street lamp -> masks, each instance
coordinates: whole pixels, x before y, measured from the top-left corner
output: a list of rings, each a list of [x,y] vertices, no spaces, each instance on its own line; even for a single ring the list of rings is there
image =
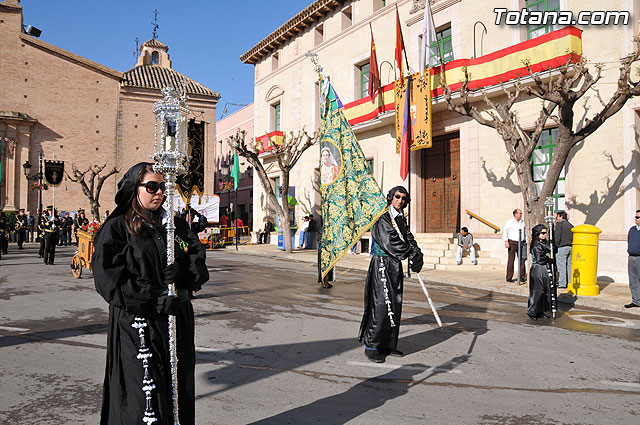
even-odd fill
[[[231,209],[230,208],[230,199],[229,182],[230,168],[230,164],[227,163],[224,159],[220,168],[221,180],[221,189],[224,189],[226,186],[227,192],[227,202],[229,206],[227,208]],[[228,219],[230,219],[230,216],[228,216]]]
[[[29,181],[38,182],[39,195],[38,206],[38,215],[42,213],[42,180],[43,176],[42,169],[42,154],[40,151],[39,158],[39,171],[33,175],[30,175],[32,167],[28,160],[22,165],[25,177]]]

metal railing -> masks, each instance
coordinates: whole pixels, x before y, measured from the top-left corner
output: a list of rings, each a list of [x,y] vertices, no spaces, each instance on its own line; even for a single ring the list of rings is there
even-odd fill
[[[501,229],[497,226],[477,215],[468,210],[465,210],[466,214],[468,214],[472,220],[474,218],[476,219],[494,230],[494,233],[498,233]]]
[[[235,244],[237,238],[239,245],[247,245],[251,243],[251,234],[248,226],[243,226],[241,227],[237,227],[237,234],[236,231],[236,227],[210,227],[199,233],[200,241],[208,247],[208,249],[221,248],[227,245]]]

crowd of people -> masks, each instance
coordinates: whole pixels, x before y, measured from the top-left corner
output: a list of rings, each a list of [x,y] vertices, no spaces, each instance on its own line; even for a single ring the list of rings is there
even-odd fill
[[[24,249],[24,243],[40,243],[39,258],[43,258],[46,265],[54,264],[55,258],[55,247],[77,245],[78,241],[77,233],[78,229],[82,229],[88,225],[89,221],[86,217],[84,209],[80,209],[76,212],[65,212],[61,215],[50,204],[43,213],[36,216],[23,209],[10,213],[0,210],[0,257],[8,252],[9,243],[15,243],[18,250]]]

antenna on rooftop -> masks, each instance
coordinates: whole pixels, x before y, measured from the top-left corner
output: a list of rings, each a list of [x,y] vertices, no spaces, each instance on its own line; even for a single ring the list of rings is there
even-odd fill
[[[135,40],[136,44],[136,48],[133,53],[134,58],[136,58],[137,59],[139,55],[139,41],[140,41],[138,37],[137,36]]]
[[[153,33],[152,37],[153,39],[157,39],[157,30],[159,29],[159,25],[157,23],[157,19],[159,11],[156,9],[154,11],[154,22],[152,23],[153,25]]]

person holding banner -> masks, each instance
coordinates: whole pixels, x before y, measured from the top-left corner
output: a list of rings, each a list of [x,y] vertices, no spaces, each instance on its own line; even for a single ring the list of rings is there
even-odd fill
[[[365,344],[365,356],[373,362],[382,363],[388,355],[402,357],[403,353],[397,349],[399,330],[402,308],[403,284],[403,271],[402,260],[410,258],[412,271],[419,273],[423,265],[423,255],[408,227],[403,211],[410,201],[408,190],[401,186],[396,186],[390,190],[387,196],[388,211],[379,218],[373,226],[372,235],[376,242],[367,275],[364,296],[364,311],[358,339]]]
[[[163,223],[167,215],[162,207],[165,188],[164,176],[153,171],[152,164],[142,162],[129,169],[119,183],[115,199],[117,205],[96,234],[92,266],[96,290],[109,304],[109,320],[107,340],[107,356],[100,424],[173,423],[171,374],[169,346],[168,314],[176,316],[177,332],[179,423],[195,424],[195,378],[194,313],[190,298],[209,278],[205,260],[205,248],[183,219],[175,218],[175,262],[167,267],[167,233]],[[167,296],[168,283],[175,283],[178,297]]]

